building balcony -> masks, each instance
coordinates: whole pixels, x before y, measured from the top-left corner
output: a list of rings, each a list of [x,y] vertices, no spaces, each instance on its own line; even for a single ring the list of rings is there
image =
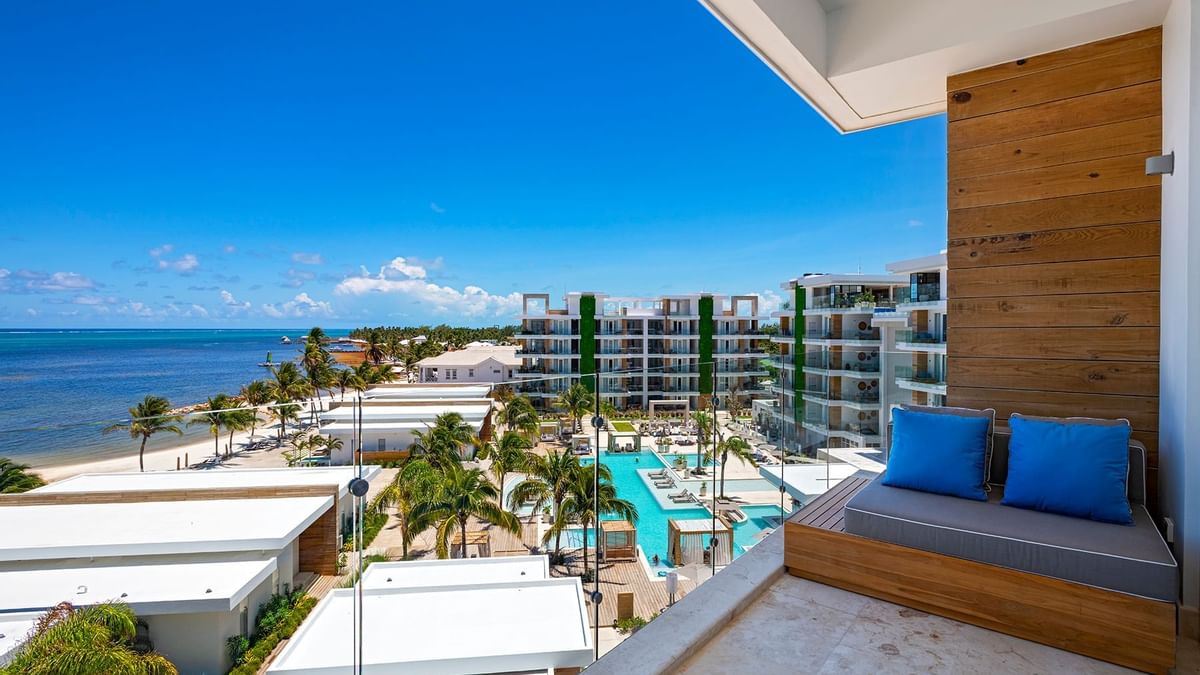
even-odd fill
[[[941,294],[940,283],[928,283],[916,285],[915,294],[912,286],[896,288],[896,305],[898,309],[917,309],[945,304],[945,299]]]
[[[946,353],[946,334],[939,335],[927,332],[921,332],[907,329],[896,332],[897,349],[908,351],[923,351],[937,353]]]
[[[919,371],[907,366],[896,367],[895,373],[897,386],[903,389],[945,395],[946,391],[946,383],[943,376],[929,371]]]

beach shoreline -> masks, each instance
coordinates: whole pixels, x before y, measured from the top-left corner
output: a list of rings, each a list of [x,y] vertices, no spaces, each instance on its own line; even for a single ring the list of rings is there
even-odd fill
[[[183,440],[166,448],[148,449],[144,455],[145,471],[201,470],[222,467],[255,468],[276,468],[288,466],[282,455],[289,447],[285,438],[282,447],[276,447],[274,442],[277,437],[278,423],[267,422],[256,429],[252,440],[250,432],[234,432],[232,445],[233,451],[228,458],[214,463],[212,458],[223,456],[225,447],[230,438],[228,432],[222,432],[219,441],[221,449],[220,455],[214,453],[214,443],[211,434],[192,440]],[[107,453],[101,458],[70,461],[59,464],[33,465],[30,470],[39,475],[48,483],[55,482],[86,473],[138,472],[139,468],[138,453],[138,441],[129,438],[128,452],[118,454]],[[248,444],[269,441],[270,445],[257,449],[247,449]],[[310,400],[296,402],[306,410],[300,417],[305,418]],[[323,397],[319,410],[331,403],[329,397]],[[289,434],[301,427],[291,424],[285,433]]]

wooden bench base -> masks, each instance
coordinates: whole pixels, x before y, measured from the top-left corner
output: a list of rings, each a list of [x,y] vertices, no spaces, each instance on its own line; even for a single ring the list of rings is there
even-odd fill
[[[1164,673],[1175,664],[1176,604],[1151,600],[1047,577],[859,537],[841,531],[841,511],[844,504],[866,481],[853,485],[840,485],[802,510],[785,524],[785,565],[791,574],[821,583],[1143,671]]]

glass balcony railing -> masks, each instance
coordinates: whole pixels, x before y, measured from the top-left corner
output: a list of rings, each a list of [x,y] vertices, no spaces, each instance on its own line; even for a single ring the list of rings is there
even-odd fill
[[[944,386],[946,383],[943,375],[932,371],[905,366],[896,366],[895,371],[896,379],[915,384],[920,384],[936,386]]]
[[[946,341],[945,334],[940,335],[930,332],[917,331],[910,329],[897,331],[897,342],[901,343],[916,344],[939,345],[945,345]]]
[[[901,304],[935,302],[942,300],[940,284],[936,283],[925,283],[914,286],[909,286],[896,289],[896,303]]]

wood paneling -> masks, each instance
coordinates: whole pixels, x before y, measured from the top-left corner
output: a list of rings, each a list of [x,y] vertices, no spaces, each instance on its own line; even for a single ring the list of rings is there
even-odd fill
[[[336,504],[328,509],[301,534],[298,540],[298,571],[310,572],[320,575],[337,575],[338,541],[337,533],[338,529],[337,509]]]
[[[948,282],[948,297],[952,301],[962,298],[997,297],[1026,294],[1035,295],[1096,293],[1115,294],[1126,292],[1159,292],[1159,257],[1147,257],[1116,260],[1046,263],[1031,265],[960,269],[951,266]],[[953,327],[953,315],[948,319]]]
[[[949,213],[948,228],[952,239],[976,237],[987,237],[1076,228],[1090,226],[1159,221],[1161,209],[1160,190],[1156,187],[1131,190],[1078,195],[1054,199],[956,210]]]
[[[1175,603],[1156,601],[1015,570],[942,555],[789,521],[785,526],[785,564],[792,575],[1082,654],[1148,672],[1165,673],[1173,666],[1175,651]]]
[[[952,91],[965,89],[1002,80],[1010,79],[1033,73],[1069,66],[1123,52],[1161,45],[1162,39],[1162,27],[1153,27],[1144,30],[1093,42],[1054,52],[1029,57],[965,73],[949,76],[946,87]]]
[[[1156,81],[1116,90],[1052,102],[1026,108],[953,122],[948,127],[948,150],[953,151],[1079,129],[1107,125],[1122,121],[1161,115],[1161,83]]]
[[[950,334],[947,346],[948,353],[957,358],[984,357],[1019,359],[1081,359],[1099,361],[1134,361],[1157,362],[1159,357],[1159,329],[1155,327],[1093,327],[1085,328],[1031,327],[1027,328],[957,328]]]
[[[1042,72],[1030,73],[1019,77],[947,92],[947,116],[951,122],[978,116],[1018,109],[1049,102],[1119,89],[1161,79],[1161,45],[1117,53]]]
[[[1086,227],[955,240],[948,250],[948,258],[956,268],[1004,265],[1019,265],[1046,262],[1059,262],[1154,256],[1159,255],[1160,226],[1158,221],[1142,223]]]
[[[967,149],[948,153],[948,174],[960,178],[969,178],[1016,170],[1031,169],[1138,153],[1150,153],[1161,147],[1161,117],[1153,116],[1123,122]]]
[[[991,358],[961,358],[948,360],[947,369],[956,386],[990,389],[1009,389],[1085,393],[1130,394],[1148,397],[1156,396],[1158,392],[1158,364],[1154,362],[1133,362],[1078,360],[997,359]]]
[[[1161,29],[1151,29],[948,78],[948,279],[947,402],[952,405],[995,408],[1001,420],[1013,413],[1128,419],[1149,448],[1157,448],[1158,394],[1161,178],[1145,175],[1144,159],[1161,151]],[[1150,464],[1157,468],[1157,453],[1151,450]]]
[[[1148,152],[1116,157],[961,179],[952,176],[949,180],[949,209],[956,209],[1028,201],[1075,195],[1160,185],[1161,177],[1145,175],[1145,158]]]
[[[1089,294],[966,298],[949,301],[948,312],[954,315],[955,329],[995,327],[1046,327],[1155,326],[1159,325],[1159,294],[1154,292],[1125,294]]]

